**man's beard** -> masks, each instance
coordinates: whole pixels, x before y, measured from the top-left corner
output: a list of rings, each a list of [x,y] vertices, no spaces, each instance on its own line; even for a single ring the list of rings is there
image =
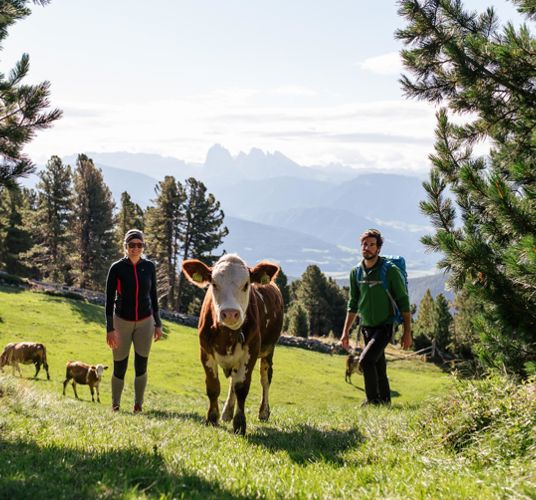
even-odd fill
[[[373,254],[369,252],[365,252],[364,254],[363,252],[363,258],[366,260],[371,260],[378,256],[378,254]]]

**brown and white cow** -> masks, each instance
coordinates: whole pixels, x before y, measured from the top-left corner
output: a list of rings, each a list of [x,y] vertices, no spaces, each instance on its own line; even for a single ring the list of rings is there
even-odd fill
[[[260,375],[263,395],[258,417],[264,421],[270,416],[269,392],[273,371],[272,365],[274,349],[281,332],[283,320],[283,298],[274,280],[280,269],[277,265],[264,261],[250,269],[238,255],[226,254],[212,268],[197,260],[185,260],[181,268],[189,281],[202,288],[208,286],[198,324],[202,365],[206,375],[206,388],[209,404],[206,424],[216,425],[220,415],[218,404],[220,385],[218,374],[218,365],[222,368],[226,377],[231,377],[228,395],[222,411],[222,420],[227,421],[233,420],[233,429],[235,433],[246,434],[245,401],[249,391],[252,373],[256,362],[260,357]]]
[[[45,369],[47,374],[47,379],[50,380],[46,354],[46,349],[43,344],[30,342],[21,342],[19,343],[10,343],[5,346],[0,358],[0,370],[3,371],[3,367],[7,365],[11,365],[13,369],[13,374],[15,374],[15,369],[17,369],[20,377],[22,377],[22,373],[19,364],[34,364],[36,371],[34,377],[36,379],[42,364]]]
[[[96,389],[97,396],[97,400],[100,404],[99,385],[102,379],[103,371],[109,368],[101,364],[91,365],[78,361],[69,361],[66,366],[66,378],[63,384],[63,395],[65,396],[66,385],[68,384],[69,380],[72,380],[72,386],[76,398],[79,399],[76,389],[76,384],[89,385],[93,403],[94,401],[94,389]]]

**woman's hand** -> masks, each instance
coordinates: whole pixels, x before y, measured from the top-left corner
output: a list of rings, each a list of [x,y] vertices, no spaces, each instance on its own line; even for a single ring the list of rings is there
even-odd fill
[[[107,332],[107,342],[108,346],[112,349],[116,349],[118,347],[119,339],[119,335],[116,329]]]
[[[160,340],[163,334],[162,332],[162,328],[160,327],[155,327],[154,332],[154,341],[156,342]]]

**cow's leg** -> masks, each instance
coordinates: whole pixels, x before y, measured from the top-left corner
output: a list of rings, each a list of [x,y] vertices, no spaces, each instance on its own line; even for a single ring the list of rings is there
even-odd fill
[[[41,366],[41,362],[38,360],[34,362],[34,363],[36,370],[34,377],[35,378],[37,378],[37,376],[40,370]]]
[[[47,375],[47,380],[50,380],[49,369],[49,367],[46,361],[43,361],[43,365]]]
[[[70,379],[67,377],[63,383],[63,396],[65,396],[66,386],[68,383]]]
[[[95,402],[94,395],[94,389],[93,385],[88,386],[90,387],[91,396],[92,398],[92,402]]]
[[[95,386],[96,390],[97,398],[97,402],[101,403],[100,399],[99,384],[98,384]]]
[[[234,390],[236,397],[237,408],[233,420],[233,429],[236,434],[244,435],[246,431],[245,402],[249,391],[252,373],[257,357],[257,352],[255,355],[251,355],[247,364],[245,363],[241,364],[237,370],[233,369],[232,375],[232,379]]]
[[[13,375],[15,375],[15,368],[18,372],[20,377],[22,378],[22,372],[20,368],[20,366],[16,361],[13,366]]]
[[[233,418],[234,412],[235,407],[236,397],[233,385],[233,381],[232,378],[229,382],[229,389],[227,398],[223,408],[222,417],[222,421],[229,422]]]
[[[76,388],[76,383],[74,379],[72,382],[72,385],[73,389],[76,399],[79,399]]]
[[[205,373],[206,392],[209,399],[209,407],[206,420],[206,425],[218,425],[219,415],[218,398],[220,394],[220,384],[218,376],[218,370],[217,363],[214,357],[202,351],[201,354],[201,359]]]
[[[260,368],[260,376],[262,388],[262,401],[259,410],[259,419],[262,421],[267,421],[270,415],[269,396],[269,391],[271,383],[273,372],[273,368],[272,364],[273,358],[273,352],[266,357],[261,359]]]

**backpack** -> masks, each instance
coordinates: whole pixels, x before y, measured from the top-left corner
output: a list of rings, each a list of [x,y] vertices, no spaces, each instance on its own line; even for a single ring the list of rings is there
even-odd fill
[[[398,268],[402,276],[406,291],[408,291],[408,278],[406,268],[406,263],[404,257],[400,256],[382,256],[381,260],[382,264],[380,268],[380,283],[387,294],[392,305],[394,315],[393,317],[395,325],[403,323],[403,317],[397,305],[388,288],[387,273],[389,268],[393,266]],[[363,280],[363,268],[360,264],[357,269],[357,283],[364,283],[375,284],[378,282],[368,282]]]

